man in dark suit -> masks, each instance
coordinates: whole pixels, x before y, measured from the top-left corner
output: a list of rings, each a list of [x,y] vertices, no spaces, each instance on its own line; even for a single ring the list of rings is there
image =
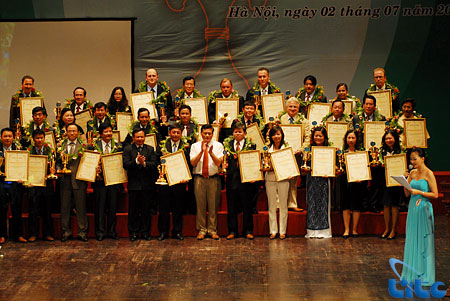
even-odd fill
[[[148,109],[146,108],[140,108],[137,113],[138,117],[138,122],[134,122],[132,126],[131,133],[128,134],[124,141],[123,146],[125,147],[133,142],[133,138],[130,134],[136,129],[141,129],[144,131],[145,135],[153,133],[157,134],[156,135],[157,141],[159,142],[161,141],[161,137],[157,130],[154,120],[150,119],[150,113]]]
[[[183,241],[182,230],[183,208],[183,204],[186,200],[186,183],[180,183],[171,186],[165,185],[158,185],[158,192],[159,213],[158,222],[158,227],[160,235],[158,240],[161,241],[167,238],[170,228],[170,212],[172,212],[173,229],[172,230],[172,237]],[[189,162],[189,145],[185,140],[181,139],[181,127],[179,123],[169,123],[169,138],[163,141],[162,142],[162,155],[166,155],[172,153],[182,150],[186,158],[187,162]]]
[[[20,90],[16,94],[12,96],[11,100],[10,113],[10,121],[9,119],[10,128],[15,129],[17,119],[20,123],[20,98],[31,97],[42,97],[42,92],[35,90],[34,85],[34,78],[29,75],[25,75],[22,79],[22,86]]]
[[[255,102],[255,96],[256,94],[260,96],[277,93],[281,93],[281,90],[275,84],[270,81],[270,77],[269,70],[264,67],[260,67],[257,72],[257,81],[253,87],[248,90],[245,100],[247,101],[251,101]],[[260,103],[257,108],[257,109],[262,116],[262,107]]]
[[[7,236],[7,231],[8,207],[11,205],[12,218],[10,226],[10,235],[12,239],[25,244],[28,241],[23,237],[22,220],[22,207],[23,187],[21,183],[17,182],[5,182],[4,177],[0,177],[0,244],[6,243]],[[21,149],[13,143],[14,139],[14,131],[10,128],[5,128],[1,130],[1,141],[0,148],[1,156],[5,158],[5,152],[8,151]],[[5,163],[3,163],[0,170],[5,173]]]
[[[111,126],[112,130],[114,129],[112,124],[111,119],[107,114],[107,107],[105,103],[103,102],[99,102],[94,105],[94,116],[87,124],[87,130],[90,131],[97,133],[99,130],[100,125],[104,124],[107,125]]]
[[[84,110],[89,108],[88,103],[86,99],[86,94],[87,94],[86,90],[82,87],[76,87],[73,92],[74,101],[70,104],[70,108],[74,115]]]
[[[54,131],[54,128],[50,126],[50,125],[47,121],[47,113],[45,108],[41,107],[35,107],[32,111],[32,116],[33,120],[24,128],[24,132],[21,139],[21,145],[24,147],[30,146],[33,132],[38,129],[44,131],[44,134],[49,132]]]
[[[104,178],[102,172],[102,168],[98,165],[97,170],[98,176],[94,185],[93,183],[96,202],[95,211],[95,231],[97,240],[102,241],[106,237],[117,240],[118,236],[116,230],[116,212],[118,195],[122,184],[118,184],[105,186]],[[103,154],[110,154],[123,151],[119,142],[115,141],[112,137],[112,125],[107,123],[102,123],[98,129],[100,136],[93,144],[93,149]],[[107,227],[105,231],[105,214],[107,211]]]
[[[70,174],[61,173],[61,166],[62,160],[60,152],[58,162],[59,167],[58,169],[61,176],[61,218],[62,236],[61,241],[64,242],[68,240],[72,235],[70,223],[70,214],[72,206],[72,194],[73,196],[73,202],[75,205],[77,222],[78,224],[78,237],[81,241],[88,242],[87,236],[88,222],[86,211],[86,194],[87,182],[76,179],[76,175],[81,158],[80,154],[85,150],[79,138],[79,130],[77,124],[71,124],[67,126],[67,138],[62,141],[61,150],[69,156],[67,167],[71,172]]]
[[[303,84],[304,82],[304,87],[300,88],[296,95],[299,100],[300,104],[300,112],[306,116],[307,116],[307,113],[309,105],[315,102],[327,103],[327,97],[323,93],[323,88],[317,85],[317,80],[315,76],[311,75],[307,75],[304,79]]]
[[[150,240],[150,231],[151,223],[150,204],[155,195],[155,182],[157,178],[157,171],[158,159],[155,151],[153,147],[145,144],[145,133],[143,129],[138,128],[133,130],[133,143],[125,147],[123,155],[123,166],[128,175],[128,183],[127,187],[128,191],[129,206],[128,221],[128,228],[131,241],[135,241],[140,232],[142,239]]]

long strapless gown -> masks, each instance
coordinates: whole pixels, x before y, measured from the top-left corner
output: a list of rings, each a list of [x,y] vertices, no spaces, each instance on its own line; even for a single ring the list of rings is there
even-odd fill
[[[434,220],[432,204],[429,200],[421,195],[411,195],[408,211],[406,226],[406,237],[404,251],[404,263],[411,267],[403,266],[403,269],[401,278],[411,282],[416,279],[420,279],[424,286],[431,286],[435,281],[435,256],[434,233]],[[410,184],[412,188],[420,190],[425,192],[429,192],[429,187],[428,183],[424,178],[417,181],[413,179]],[[416,200],[421,199],[419,206],[416,206]]]

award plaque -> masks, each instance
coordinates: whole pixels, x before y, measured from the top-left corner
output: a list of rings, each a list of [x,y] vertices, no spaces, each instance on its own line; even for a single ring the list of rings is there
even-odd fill
[[[87,133],[87,124],[92,118],[92,113],[90,109],[85,109],[75,114],[75,123],[81,127],[83,129],[84,133]]]
[[[158,146],[157,141],[156,134],[152,133],[153,134],[148,134],[146,135],[144,144],[146,144],[153,147],[156,152],[157,144]]]
[[[390,90],[374,91],[368,91],[368,95],[373,95],[376,99],[376,106],[378,111],[388,119],[393,117],[392,107],[392,103],[391,90],[389,89]]]
[[[216,120],[218,124],[221,118],[225,118],[225,122],[224,120],[223,127],[226,128],[231,128],[231,127],[233,120],[237,118],[239,110],[239,99],[237,98],[223,99],[225,98],[217,98],[216,101]],[[227,116],[225,117],[225,113]]]
[[[384,156],[385,164],[385,172],[386,186],[388,187],[399,186],[403,186],[391,177],[392,176],[400,176],[404,175],[407,170],[407,161],[406,154],[400,154],[396,155]]]
[[[246,135],[255,145],[256,143],[256,149],[262,151],[265,144],[264,139],[257,123],[252,123],[251,125],[247,126],[246,131]]]
[[[192,179],[184,152],[179,150],[179,151],[161,157],[161,161],[165,159],[167,178],[170,187],[171,186],[182,182],[186,182]]]
[[[244,151],[238,152],[238,156],[240,173],[242,183],[260,181],[264,180],[264,176],[262,170],[261,172],[262,167],[261,160],[261,154],[259,150],[253,150],[251,151]]]
[[[53,131],[48,131],[46,132],[45,133],[45,140],[44,142],[48,144],[52,150],[54,150],[56,149],[56,145],[54,133]]]
[[[28,168],[28,183],[32,185],[33,186],[44,187],[46,186],[47,168],[47,161],[48,157],[45,155],[30,155],[29,157]]]
[[[20,181],[26,182],[28,179],[28,165],[29,151],[16,151],[12,150],[5,152],[5,181],[15,182]]]
[[[85,151],[82,156],[77,170],[76,179],[91,182],[95,182],[97,174],[97,173],[96,169],[99,164],[101,157],[101,153],[92,151]]]
[[[130,94],[130,104],[133,114],[134,120],[138,120],[137,115],[139,109],[141,108],[145,108],[149,109],[150,119],[154,119],[157,118],[157,115],[155,106],[152,101],[153,99],[153,93],[151,92],[143,92],[139,93],[134,93]]]
[[[415,147],[422,148],[427,148],[427,143],[428,133],[426,129],[426,118],[415,118],[413,119],[404,119],[404,124],[405,144],[406,148],[411,148]]]
[[[354,101],[352,100],[342,100],[342,101],[345,105],[344,111],[343,114],[347,114],[348,116],[352,116],[353,112],[353,107]]]
[[[330,121],[326,123],[326,129],[328,134],[329,140],[335,147],[342,150],[344,143],[344,137],[349,128],[349,124],[346,122],[332,122]]]
[[[322,121],[323,117],[330,113],[331,111],[331,103],[321,103],[315,102],[317,103],[313,103],[308,106],[308,119],[312,125],[315,120],[318,124]]]
[[[104,155],[101,156],[101,160],[103,168],[103,172],[105,184],[107,186],[124,183],[128,181],[126,172],[123,167],[123,163],[122,152],[118,152],[120,153],[116,153]]]
[[[199,97],[197,98],[191,98],[183,99],[184,104],[188,105],[190,106],[192,111],[191,116],[198,124],[208,124],[207,103],[207,101],[205,97]]]
[[[302,146],[303,142],[303,126],[300,124],[290,124],[288,125],[280,125],[284,133],[285,137],[285,141],[291,146],[294,151],[294,152],[300,150]]]
[[[350,184],[350,182],[358,182],[362,181],[371,180],[371,173],[369,163],[369,156],[367,151],[357,151],[359,152],[346,153],[344,154],[345,158],[347,174],[347,180]]]
[[[261,97],[264,122],[267,123],[270,121],[270,117],[276,118],[280,112],[282,112],[285,110],[284,97],[282,93],[273,93],[275,94],[270,94],[264,95]]]
[[[21,127],[25,127],[27,123],[31,121],[33,119],[32,114],[32,110],[36,107],[43,107],[43,98],[41,97],[27,97],[23,98],[19,98],[20,113]]]
[[[296,159],[295,158],[294,153],[291,147],[287,147],[289,148],[284,148],[270,153],[270,158],[274,171],[277,181],[285,180],[300,175]]]
[[[335,177],[336,155],[336,148],[327,146],[312,146],[312,157],[311,162],[312,176],[321,177]]]
[[[365,122],[364,123],[364,147],[367,151],[371,146],[371,142],[375,142],[375,146],[379,148],[381,147],[382,143],[382,136],[384,135],[386,126],[384,121],[367,121]]]
[[[127,113],[117,112],[116,114],[116,118],[117,128],[119,132],[119,134],[120,140],[116,140],[122,142],[126,139],[126,138],[128,134],[128,129],[130,125],[133,121],[133,116],[131,113]]]

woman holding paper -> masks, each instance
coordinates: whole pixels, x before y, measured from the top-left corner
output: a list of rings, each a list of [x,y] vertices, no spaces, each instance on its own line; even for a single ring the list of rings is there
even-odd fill
[[[268,200],[269,216],[270,239],[275,239],[279,232],[281,241],[286,238],[286,233],[288,214],[287,204],[289,188],[289,179],[278,181],[276,179],[275,171],[266,171],[265,178],[266,192]],[[282,149],[286,147],[284,140],[284,134],[281,127],[275,125],[269,132],[269,138],[270,142],[269,147],[269,153]],[[277,199],[279,202],[279,207],[280,217],[279,216],[280,223],[279,230],[278,232],[277,216],[276,212],[277,206]]]
[[[410,157],[413,168],[407,179],[411,186],[411,190],[404,189],[406,196],[411,196],[410,199],[406,224],[406,236],[404,252],[404,264],[401,278],[411,282],[419,278],[424,286],[431,286],[435,281],[435,259],[434,236],[434,226],[433,207],[429,200],[438,198],[438,190],[436,180],[434,174],[426,165],[426,155],[423,149],[412,148]]]
[[[383,239],[386,238],[389,240],[395,239],[398,219],[399,207],[399,203],[401,199],[402,191],[401,187],[396,186],[394,187],[384,187],[384,190],[382,192],[382,202],[384,207],[383,212],[384,212],[385,230],[379,237]],[[380,155],[383,163],[384,161],[384,157],[390,155],[401,154],[402,152],[398,133],[394,130],[389,130],[385,132],[382,138],[382,145]]]

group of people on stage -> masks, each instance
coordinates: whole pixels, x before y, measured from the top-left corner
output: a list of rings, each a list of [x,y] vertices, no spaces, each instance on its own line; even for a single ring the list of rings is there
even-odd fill
[[[74,89],[72,98],[58,111],[56,123],[52,126],[47,122],[47,111],[44,105],[33,109],[31,121],[24,127],[20,126],[20,98],[43,96],[34,87],[34,79],[30,76],[23,77],[21,89],[11,98],[10,127],[2,129],[0,151],[27,149],[32,154],[47,155],[50,159],[56,159],[56,166],[49,166],[49,172],[59,174],[57,184],[48,178],[46,187],[24,187],[22,183],[1,181],[0,245],[7,240],[7,210],[10,203],[12,215],[10,237],[20,242],[34,242],[39,236],[38,215],[43,219],[43,239],[53,241],[50,196],[60,193],[62,242],[72,238],[70,218],[74,206],[78,228],[78,239],[87,241],[86,189],[88,183],[75,177],[84,150],[95,150],[103,154],[123,152],[123,166],[128,176],[128,228],[130,240],[144,239],[150,240],[151,215],[159,211],[158,225],[160,241],[168,238],[171,230],[172,237],[182,241],[182,216],[185,211],[196,212],[197,239],[201,240],[208,236],[218,240],[217,215],[223,183],[219,173],[226,169],[226,191],[228,210],[228,240],[241,236],[253,240],[253,216],[259,189],[265,186],[268,202],[270,239],[286,239],[288,210],[303,211],[297,204],[297,190],[299,183],[306,186],[307,238],[327,238],[332,236],[330,215],[332,197],[338,200],[345,224],[344,238],[356,237],[360,210],[377,211],[382,204],[385,218],[385,229],[380,238],[395,239],[398,216],[398,206],[404,192],[402,187],[386,187],[383,167],[372,168],[372,181],[348,182],[344,175],[335,179],[314,176],[305,172],[301,176],[278,181],[273,170],[266,170],[264,182],[242,183],[237,153],[256,149],[256,145],[246,136],[247,127],[256,123],[267,143],[268,154],[288,147],[281,124],[303,124],[303,147],[294,151],[299,167],[310,162],[303,162],[305,150],[314,146],[330,146],[325,124],[330,121],[349,123],[349,130],[345,133],[342,152],[355,152],[363,149],[361,138],[364,122],[387,120],[377,109],[376,99],[369,91],[391,90],[395,125],[390,124],[382,139],[382,145],[379,154],[381,161],[387,156],[404,152],[401,142],[401,119],[417,117],[415,99],[408,98],[400,102],[398,88],[386,81],[385,71],[381,68],[374,69],[374,84],[369,87],[361,101],[350,95],[346,83],[338,83],[336,90],[337,96],[329,102],[315,76],[307,75],[295,96],[286,97],[286,112],[281,112],[273,123],[265,124],[261,115],[262,111],[256,96],[282,92],[271,80],[268,68],[258,68],[256,84],[247,92],[245,99],[234,90],[230,79],[224,78],[220,83],[220,90],[208,94],[208,116],[212,124],[217,124],[215,100],[219,98],[238,98],[240,115],[232,122],[231,128],[219,128],[218,140],[214,140],[214,127],[210,124],[201,125],[200,134],[197,121],[191,117],[192,109],[183,100],[202,96],[195,86],[195,78],[189,77],[183,78],[183,87],[175,92],[175,102],[166,83],[159,80],[157,69],[151,68],[146,71],[146,80],[140,83],[136,92],[151,92],[158,117],[151,119],[148,108],[139,108],[136,120],[130,125],[129,134],[121,143],[113,138],[117,112],[132,113],[123,87],[114,87],[107,103],[99,102],[94,105],[88,100],[86,90],[80,86]],[[414,188],[405,194],[412,194],[410,203],[407,227],[407,245],[414,245],[411,231],[425,232],[426,239],[432,241],[433,226],[426,217],[432,216],[432,208],[428,199],[437,197],[437,186],[433,174],[425,165],[425,153],[420,149],[412,149],[409,153],[413,170],[408,178]],[[101,165],[97,166],[98,176],[93,186],[95,194],[95,234],[99,242],[105,238],[118,239],[116,228],[116,212],[118,196],[123,187],[119,184],[105,186]],[[174,185],[155,185],[159,172],[160,156],[182,150],[194,179]],[[331,112],[318,124],[312,124],[307,118],[308,107],[315,102],[331,103]],[[29,227],[30,236],[26,240],[22,230],[22,195],[27,190],[30,207]],[[76,114],[88,108],[94,116],[86,125],[87,133],[76,120]],[[54,132],[56,139],[56,149],[52,149],[45,141],[46,132]],[[156,134],[158,147],[145,144],[146,135]],[[68,156],[67,168],[71,170],[71,174],[59,173],[63,167],[61,154]],[[238,212],[243,212],[242,234],[238,228]],[[344,114],[345,106],[352,105],[352,115]],[[424,225],[416,231],[417,226],[413,218]],[[404,255],[414,261],[417,256],[408,254]],[[170,211],[172,215],[173,226],[170,230]],[[224,161],[224,153],[228,154],[228,160]]]

